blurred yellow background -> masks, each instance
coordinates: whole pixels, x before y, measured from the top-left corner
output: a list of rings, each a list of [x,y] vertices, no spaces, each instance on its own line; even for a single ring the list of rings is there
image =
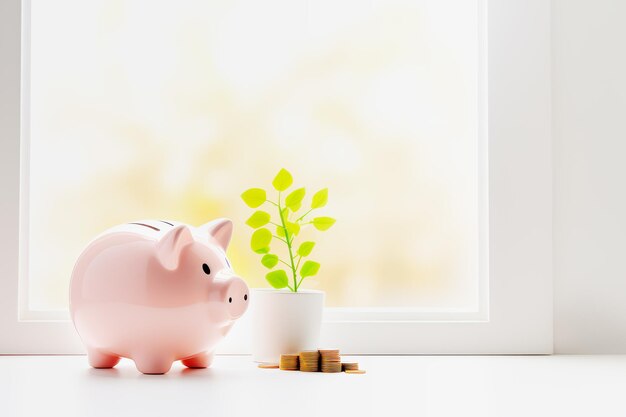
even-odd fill
[[[318,243],[310,258],[322,263],[318,276],[305,280],[303,287],[326,290],[328,306],[476,309],[478,289],[478,100],[478,25],[476,1],[268,1],[32,0],[31,24],[29,217],[28,251],[29,307],[34,310],[67,309],[70,272],[78,255],[93,236],[114,225],[140,219],[172,219],[198,225],[216,217],[231,217],[236,229],[228,254],[235,269],[253,287],[265,287],[266,270],[248,246],[252,230],[243,224],[252,211],[238,197],[248,187],[270,188],[272,177],[283,166],[294,175],[295,186],[306,186],[310,194],[326,185],[330,190],[329,205],[320,211],[338,219],[329,232],[306,231]]]

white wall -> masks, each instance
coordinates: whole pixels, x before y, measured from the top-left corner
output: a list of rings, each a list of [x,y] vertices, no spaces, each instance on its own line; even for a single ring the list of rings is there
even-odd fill
[[[626,0],[553,0],[553,80],[554,230],[555,350],[559,353],[626,353]]]

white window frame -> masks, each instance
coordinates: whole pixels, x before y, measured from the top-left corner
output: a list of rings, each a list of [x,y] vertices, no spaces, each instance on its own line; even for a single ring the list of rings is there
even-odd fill
[[[488,172],[488,195],[484,189],[484,200],[487,206],[481,213],[489,227],[483,228],[488,249],[481,251],[482,274],[485,279],[480,292],[489,308],[472,314],[443,313],[395,310],[387,311],[360,309],[327,309],[322,332],[323,343],[339,347],[346,353],[377,354],[464,353],[468,354],[513,353],[544,354],[553,352],[552,307],[552,193],[550,79],[550,3],[542,0],[484,0],[480,16],[486,20],[482,34],[487,49],[481,72],[486,88],[480,105],[484,106],[480,132],[487,147],[480,155],[488,155],[488,162],[481,164]],[[28,150],[28,112],[21,109],[28,92],[28,84],[21,85],[22,48],[28,45],[28,39],[22,39],[23,15],[28,16],[28,1],[4,0],[0,3],[0,197],[0,217],[3,231],[0,235],[0,353],[28,354],[41,353],[83,353],[83,348],[71,322],[64,320],[25,319],[19,310],[24,292],[20,285],[20,208],[26,205],[24,187],[20,188],[20,179],[28,166],[20,159]],[[242,320],[220,346],[219,352],[247,353],[249,321]]]

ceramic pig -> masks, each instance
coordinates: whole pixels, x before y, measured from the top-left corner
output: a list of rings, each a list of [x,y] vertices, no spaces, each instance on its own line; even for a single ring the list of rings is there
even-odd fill
[[[232,222],[227,219],[219,219],[197,228],[180,223],[156,220],[143,221],[121,225],[108,230],[92,241],[80,256],[73,270],[70,291],[70,309],[73,322],[86,348],[90,365],[96,368],[112,368],[123,358],[133,359],[139,371],[148,374],[160,374],[168,372],[173,362],[179,360],[187,367],[202,369],[211,365],[214,347],[228,332],[236,319],[246,311],[249,300],[249,290],[243,280],[234,274],[225,253],[232,234]]]

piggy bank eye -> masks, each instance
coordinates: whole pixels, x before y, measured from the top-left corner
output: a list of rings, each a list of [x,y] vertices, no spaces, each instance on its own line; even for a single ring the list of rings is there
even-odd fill
[[[209,266],[208,266],[205,262],[202,266],[204,272],[208,275],[209,275],[211,271],[210,270]]]

